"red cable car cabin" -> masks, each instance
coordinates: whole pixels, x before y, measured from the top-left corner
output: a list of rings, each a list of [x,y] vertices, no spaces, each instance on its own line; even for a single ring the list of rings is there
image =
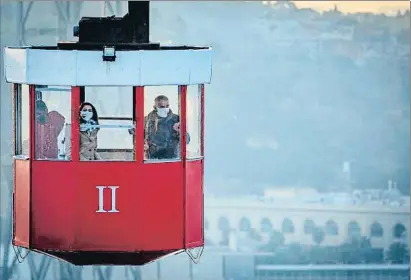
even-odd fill
[[[168,255],[203,246],[203,186],[204,152],[204,85],[211,80],[211,49],[192,47],[161,47],[156,50],[117,50],[86,50],[59,47],[30,47],[5,49],[6,82],[13,83],[13,114],[15,154],[14,160],[13,229],[13,244],[38,252],[45,253],[78,265],[101,264],[144,264]],[[144,151],[145,137],[145,117],[152,111],[155,95],[168,95],[171,111],[179,116],[180,126],[178,155],[174,158],[160,159],[146,159]],[[101,159],[81,158],[79,108],[84,100],[93,103],[99,115],[97,150]],[[47,105],[46,118],[40,121],[37,105],[43,103]],[[117,106],[127,106],[131,109],[105,115],[101,113],[115,110]],[[130,144],[124,149],[114,145],[123,141]],[[71,149],[71,158],[65,154],[68,145]],[[103,56],[111,56],[113,61],[104,61]]]

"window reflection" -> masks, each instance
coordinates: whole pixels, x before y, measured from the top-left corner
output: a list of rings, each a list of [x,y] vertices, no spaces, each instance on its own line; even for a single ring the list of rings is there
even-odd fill
[[[34,127],[35,137],[35,159],[42,160],[46,159],[53,160],[62,160],[66,159],[64,145],[64,130],[65,122],[71,119],[71,87],[41,86],[36,86],[35,89],[36,96],[35,107],[35,123]]]
[[[187,98],[186,96],[187,104],[187,131],[190,136],[190,141],[187,141],[186,151],[188,159],[193,158],[197,158],[202,156],[201,151],[201,93],[201,85],[191,85],[187,87]]]
[[[144,122],[144,158],[150,160],[163,160],[178,159],[181,157],[180,140],[180,106],[179,101],[178,86],[152,86],[150,87],[145,87],[144,106],[144,113],[145,117]]]

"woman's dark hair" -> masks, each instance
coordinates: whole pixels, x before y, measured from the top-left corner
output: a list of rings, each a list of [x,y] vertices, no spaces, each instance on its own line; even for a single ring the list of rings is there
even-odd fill
[[[98,114],[96,109],[95,108],[91,103],[87,102],[83,102],[80,106],[79,113],[79,122],[81,123],[85,123],[84,119],[80,116],[82,109],[87,105],[91,107],[93,113],[92,120],[96,122],[97,126],[99,123],[98,118]]]
[[[44,101],[40,100],[36,100],[35,106],[35,110],[38,111],[42,111],[46,113],[48,112],[48,110],[47,106]]]

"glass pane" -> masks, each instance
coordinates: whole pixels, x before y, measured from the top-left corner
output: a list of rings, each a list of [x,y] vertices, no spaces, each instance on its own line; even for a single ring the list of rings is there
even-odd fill
[[[187,87],[187,125],[187,133],[188,133],[186,150],[188,159],[201,157],[201,95],[201,85],[191,85]]]
[[[21,155],[22,153],[22,144],[21,117],[21,85],[19,84],[15,84],[13,88],[13,100],[14,112],[13,110],[15,124],[14,122],[13,126],[14,124],[14,146],[15,150],[14,151],[14,155]]]
[[[15,130],[16,136],[15,134],[16,140],[16,148],[15,155],[23,155],[29,157],[30,137],[29,138],[30,123],[29,92],[29,85],[16,85],[15,90],[15,112],[16,126]]]
[[[85,90],[85,98],[86,102],[81,105],[80,110],[80,160],[128,161],[134,160],[134,155],[133,150],[134,146],[133,133],[135,127],[133,119],[133,87],[87,87]]]
[[[36,86],[35,91],[36,95],[35,112],[35,159],[42,160],[66,160],[65,151],[65,131],[64,127],[66,122],[70,122],[71,118],[71,87],[66,87],[50,86],[46,87],[42,86]]]
[[[85,87],[85,101],[93,104],[98,110],[98,114],[99,118],[114,117],[132,118],[133,114],[133,87],[126,86],[122,87]]]
[[[134,141],[128,130],[134,128],[133,121],[115,120],[100,120],[101,129],[99,133],[98,152],[102,160],[111,161],[113,160],[130,161],[134,160],[133,147],[134,149]]]
[[[180,114],[180,106],[179,101],[178,86],[145,86],[144,107],[144,112],[145,118],[144,125],[145,145],[144,143],[145,159],[154,160],[163,160],[178,159],[181,157],[179,125],[180,121],[179,112]]]

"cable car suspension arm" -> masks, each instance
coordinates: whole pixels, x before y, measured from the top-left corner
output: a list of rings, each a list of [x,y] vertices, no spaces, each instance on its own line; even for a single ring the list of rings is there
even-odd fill
[[[204,249],[204,246],[201,246],[199,251],[198,252],[195,257],[193,255],[191,251],[193,249],[197,249],[195,248],[189,249],[185,249],[185,251],[190,258],[193,262],[194,264],[198,264]]]
[[[27,250],[24,256],[22,256],[21,252],[21,248],[14,245],[12,245],[14,251],[18,262],[21,263],[22,263],[27,256],[31,251],[29,249],[25,249]]]

